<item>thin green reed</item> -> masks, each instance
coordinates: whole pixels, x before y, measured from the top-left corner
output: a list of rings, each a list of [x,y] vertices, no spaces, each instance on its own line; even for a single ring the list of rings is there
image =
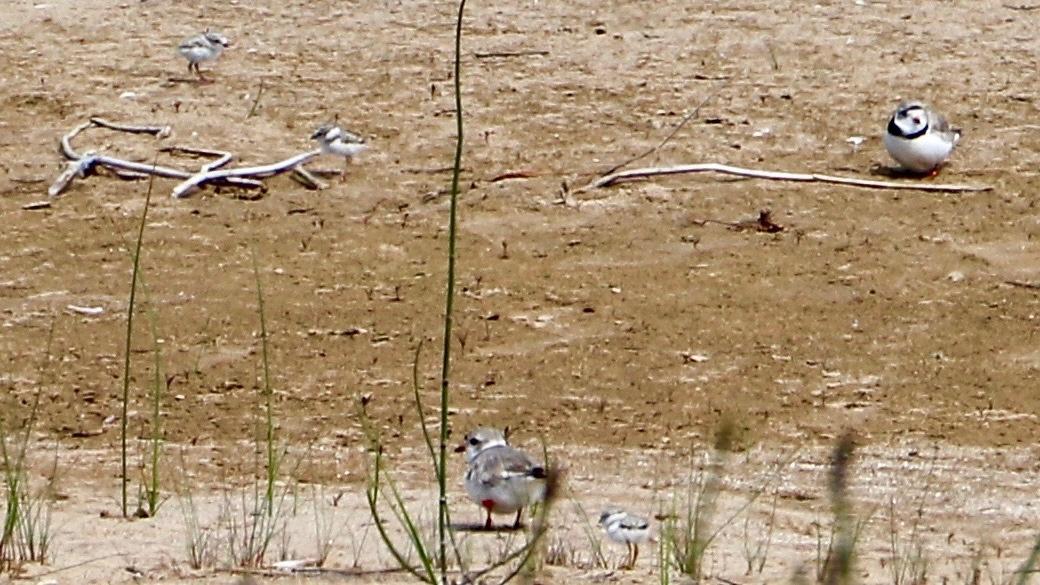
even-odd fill
[[[446,472],[448,429],[449,382],[455,276],[457,225],[457,206],[463,148],[463,116],[461,90],[461,45],[462,29],[465,0],[460,0],[455,33],[454,76],[454,86],[457,136],[452,179],[449,216],[448,241],[448,260],[442,357],[438,483],[439,493],[438,520],[439,553],[441,576],[441,581],[444,585],[448,584],[447,551],[448,514]]]
[[[265,401],[266,448],[267,464],[265,500],[266,512],[270,515],[273,511],[274,486],[277,475],[278,460],[275,454],[274,437],[273,391],[270,381],[268,342],[268,333],[266,325],[264,299],[255,245],[250,247],[257,297],[260,326],[261,346],[261,354],[263,369],[263,393]]]
[[[152,415],[150,473],[145,492],[148,516],[153,518],[157,513],[162,501],[160,493],[160,454],[162,442],[161,404],[163,392],[163,385],[161,364],[162,360],[158,334],[158,317],[153,303],[147,303],[151,306],[150,321],[153,344],[154,370],[153,374]],[[170,382],[166,382],[167,390]]]
[[[126,333],[125,338],[123,383],[121,399],[121,443],[120,447],[121,471],[121,513],[125,519],[128,515],[128,480],[127,447],[128,413],[130,360],[134,311],[143,238],[154,182],[155,175],[151,174],[149,179],[144,206],[141,216],[133,258],[132,273],[128,303]]]

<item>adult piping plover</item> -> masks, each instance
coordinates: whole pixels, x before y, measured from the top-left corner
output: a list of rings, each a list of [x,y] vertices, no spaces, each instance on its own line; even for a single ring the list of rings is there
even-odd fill
[[[648,541],[650,534],[649,523],[646,519],[626,512],[618,508],[609,508],[600,515],[599,523],[611,540],[618,543],[624,544],[628,547],[629,557],[623,568],[630,569],[634,566],[638,556],[638,544]]]
[[[341,177],[345,179],[348,165],[351,159],[367,149],[364,138],[334,124],[330,123],[321,126],[312,134],[311,138],[317,141],[323,153],[344,157],[345,163],[344,170]]]
[[[529,504],[540,501],[544,498],[546,472],[544,467],[537,465],[524,453],[508,445],[504,433],[492,428],[477,428],[465,436],[464,442],[457,448],[457,452],[465,452],[468,466],[465,476],[465,488],[469,496],[487,511],[485,529],[492,528],[492,513],[499,514],[517,513],[513,528],[519,527],[523,508]]]
[[[188,68],[189,74],[193,72],[197,74],[200,80],[206,80],[199,68],[199,64],[206,61],[214,60],[220,56],[224,48],[230,46],[229,40],[220,33],[212,32],[207,29],[204,33],[184,40],[178,47],[178,51],[188,62]]]
[[[905,101],[900,103],[890,119],[884,137],[884,143],[889,154],[904,168],[915,173],[935,173],[948,158],[961,136],[960,130],[951,128],[944,117],[921,102],[915,101]]]

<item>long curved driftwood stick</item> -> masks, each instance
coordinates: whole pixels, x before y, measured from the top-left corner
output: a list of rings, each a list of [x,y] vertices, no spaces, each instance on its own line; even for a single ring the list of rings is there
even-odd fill
[[[894,182],[825,175],[758,170],[715,163],[702,163],[660,167],[650,167],[622,171],[607,175],[577,190],[577,192],[612,186],[618,183],[641,178],[666,175],[711,172],[750,178],[787,181],[827,183],[869,188],[930,191],[937,192],[977,192],[993,190],[991,186],[982,186],[951,184],[938,184],[919,182]]]
[[[299,154],[279,162],[260,166],[220,170],[204,170],[192,176],[175,187],[172,192],[172,197],[177,198],[185,197],[207,182],[241,180],[242,177],[266,177],[290,171],[311,159],[321,154],[321,150],[315,150]]]

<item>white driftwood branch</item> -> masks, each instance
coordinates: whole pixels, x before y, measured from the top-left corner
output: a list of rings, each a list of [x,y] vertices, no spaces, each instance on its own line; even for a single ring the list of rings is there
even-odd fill
[[[142,180],[148,178],[150,175],[146,173],[142,173],[134,171],[118,169],[117,168],[108,169],[119,178],[128,181],[133,181]]]
[[[991,186],[982,186],[951,184],[938,184],[919,182],[893,182],[826,175],[757,170],[715,163],[701,163],[661,167],[649,167],[617,172],[602,177],[577,191],[579,192],[597,188],[605,188],[624,181],[655,176],[707,172],[711,172],[751,178],[786,181],[827,183],[869,188],[931,191],[936,192],[977,192],[993,190]]]
[[[172,198],[182,198],[188,196],[196,189],[209,182],[216,181],[228,181],[246,177],[267,177],[290,171],[322,153],[319,149],[299,154],[279,162],[259,166],[221,170],[203,171],[192,176],[175,187],[172,192]]]
[[[319,150],[309,151],[276,163],[252,167],[219,170],[235,159],[231,152],[192,147],[174,146],[159,149],[165,152],[180,152],[200,156],[215,157],[196,172],[121,159],[89,151],[82,153],[77,152],[71,143],[73,139],[89,128],[100,127],[121,132],[150,134],[161,139],[172,134],[169,126],[134,125],[112,122],[103,118],[93,117],[89,121],[76,126],[60,139],[60,152],[69,162],[66,168],[48,189],[49,196],[55,197],[64,192],[75,179],[84,177],[94,172],[98,166],[108,169],[123,179],[131,180],[154,176],[183,180],[173,191],[173,197],[183,197],[204,183],[251,189],[263,189],[265,184],[259,179],[292,170],[296,170],[305,174],[305,181],[309,178],[308,188],[322,188],[323,184],[299,166],[320,154]]]
[[[327,189],[329,185],[323,181],[322,181],[311,171],[301,166],[297,166],[289,177],[309,189],[316,190],[322,190]]]
[[[90,171],[97,162],[97,158],[95,154],[89,152],[75,160],[68,162],[66,168],[52,184],[48,190],[49,197],[56,197],[68,187],[75,178],[82,178]]]
[[[61,138],[60,143],[62,153],[67,159],[75,161],[82,157],[73,148],[71,144],[71,140],[80,133],[93,126],[93,122],[88,121],[75,127]]]
[[[107,167],[141,173],[145,175],[153,175],[165,178],[186,179],[194,175],[189,172],[162,166],[136,162],[105,156],[99,155],[95,157],[95,163]],[[222,181],[222,184],[245,188],[262,188],[262,182],[241,178],[230,178]]]

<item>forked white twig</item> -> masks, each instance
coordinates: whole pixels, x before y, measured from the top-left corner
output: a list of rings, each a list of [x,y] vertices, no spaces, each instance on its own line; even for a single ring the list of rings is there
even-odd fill
[[[705,172],[711,172],[751,178],[786,181],[826,183],[880,189],[916,190],[938,192],[977,192],[993,190],[991,186],[984,186],[953,184],[940,184],[917,182],[894,182],[816,174],[797,173],[751,169],[715,163],[700,163],[662,167],[648,167],[617,172],[600,178],[575,191],[580,192],[592,189],[608,187],[618,183],[648,177]]]

